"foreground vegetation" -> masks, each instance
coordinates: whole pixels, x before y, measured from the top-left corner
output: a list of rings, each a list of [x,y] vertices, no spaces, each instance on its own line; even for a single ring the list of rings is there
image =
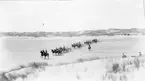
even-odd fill
[[[135,72],[139,72],[137,71],[141,70],[141,68],[145,69],[145,57],[130,57],[126,58],[123,58],[119,60],[120,59],[114,60],[112,60],[108,61],[107,65],[106,66],[106,72],[103,76],[103,80],[106,81],[106,80],[113,81],[133,81],[133,80],[135,76],[132,74]],[[138,76],[140,76],[139,74]]]
[[[22,79],[22,80],[26,79],[29,75],[33,75],[37,73],[37,72],[44,71],[46,66],[48,66],[48,64],[46,63],[41,62],[37,63],[33,62],[34,63],[30,63],[27,65],[20,65],[20,66],[10,70],[4,72],[0,72],[0,81],[15,81],[17,79]]]
[[[104,74],[100,80],[101,81],[134,81],[134,79],[136,76],[140,76],[139,74],[135,75],[135,72],[137,72],[145,70],[145,57],[143,56],[138,57],[140,56],[136,57],[132,57],[122,58],[116,58],[116,59],[114,58],[110,59],[104,58],[106,64],[105,65],[104,70],[105,68]],[[30,63],[27,65],[20,65],[20,66],[10,70],[3,72],[0,73],[0,81],[17,81],[17,79],[26,80],[29,76],[37,74],[38,72],[45,71],[46,66],[50,66],[47,63],[43,62],[38,62],[40,63],[32,62],[34,63]],[[97,57],[95,58],[91,57],[93,58],[85,59],[79,59],[75,62],[74,62],[74,66],[75,65],[81,64],[85,62],[91,63],[92,62],[96,62],[97,64],[97,60],[103,60],[103,58],[97,58]],[[64,66],[68,65],[69,67],[71,66],[67,64],[73,64],[73,63],[63,63],[65,64],[60,64],[54,67],[57,67]],[[79,80],[82,80],[80,79],[81,75],[80,76],[76,70],[77,74],[76,72],[77,76],[75,77]],[[88,68],[88,69],[91,67],[89,66],[83,68]],[[89,70],[85,72],[89,73]],[[93,75],[97,77],[99,76],[95,75]],[[137,81],[141,81],[139,80],[137,79]],[[53,66],[52,64],[51,67]],[[99,67],[98,65],[97,67]],[[77,63],[79,64],[76,64]]]

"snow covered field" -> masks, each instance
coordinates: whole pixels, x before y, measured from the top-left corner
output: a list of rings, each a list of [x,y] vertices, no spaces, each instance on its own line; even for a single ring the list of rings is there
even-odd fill
[[[120,61],[120,57],[124,51],[127,56],[136,55],[138,55],[138,52],[142,52],[143,54],[145,53],[143,49],[145,47],[144,45],[145,41],[145,37],[141,36],[142,37],[130,36],[113,36],[107,37],[103,36],[101,37],[84,37],[76,38],[78,37],[72,38],[55,38],[55,41],[51,39],[47,40],[45,39],[47,38],[39,39],[32,39],[35,41],[33,41],[29,39],[2,39],[1,43],[3,47],[1,47],[0,62],[0,71],[2,71],[6,72],[11,69],[18,65],[24,64],[25,65],[32,62],[45,62],[49,65],[45,67],[45,71],[37,72],[37,76],[30,76],[26,78],[25,77],[25,81],[104,81],[145,81],[143,77],[145,73],[144,64],[144,57],[139,57],[139,59],[141,63],[137,63],[141,65],[138,70],[136,65],[137,64],[133,61],[137,59],[129,59],[130,63],[131,64],[126,64],[127,67],[129,67],[134,70],[122,72],[122,70],[118,70],[118,68],[121,68],[120,64],[123,65],[121,64],[125,61],[121,60]],[[54,47],[58,47],[62,44],[70,44],[73,42],[80,41],[84,41],[88,39],[92,39],[93,38],[98,38],[102,41],[100,43],[92,45],[92,52],[88,51],[86,47],[82,48],[83,49],[78,49],[62,56],[52,56],[51,55],[50,60],[42,60],[39,53],[40,49],[44,48],[48,48],[49,49]],[[110,67],[112,69],[114,63],[118,62],[117,63],[117,71],[115,74],[114,71],[110,71]],[[24,79],[19,78],[14,81],[21,81]],[[106,78],[102,77],[107,73],[108,73],[107,77]],[[114,56],[116,58],[113,62],[112,60]],[[124,77],[120,79],[121,78],[113,79],[117,77]],[[125,78],[126,76],[123,75],[127,75],[127,80]],[[49,40],[53,41],[51,43],[47,43],[51,41]],[[104,58],[106,57],[113,57],[111,58]],[[108,76],[112,77],[110,80]],[[25,70],[23,70],[24,72],[25,74]],[[8,81],[10,80],[6,80],[4,81]],[[128,63],[128,60],[127,62],[124,63]]]
[[[21,65],[21,69],[17,69],[8,71],[4,74],[8,79],[4,79],[1,73],[0,76],[0,81],[38,81],[144,81],[145,67],[145,58],[144,56],[142,57],[138,57],[139,61],[137,62],[136,58],[132,57],[133,58],[125,58],[123,59],[119,58],[115,60],[103,59],[92,60],[88,60],[83,62],[79,62],[67,64],[57,65],[50,65],[46,63],[35,63],[39,66],[38,67],[34,66],[33,63],[30,64],[26,66],[25,64],[23,68]],[[43,70],[39,67],[43,66]],[[16,80],[14,77],[18,77]],[[122,66],[124,63],[125,67]],[[120,66],[115,66],[118,64]],[[26,79],[25,77],[26,74]],[[13,77],[11,77],[12,75]],[[14,78],[15,80],[13,80]]]

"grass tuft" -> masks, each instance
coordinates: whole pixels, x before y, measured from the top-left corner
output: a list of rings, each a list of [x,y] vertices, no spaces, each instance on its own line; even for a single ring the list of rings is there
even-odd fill
[[[1,72],[0,75],[0,81],[14,81],[19,78],[23,79],[23,80],[27,78],[29,76],[27,75],[34,74],[35,74],[37,70],[41,70],[39,69],[44,70],[47,65],[48,67],[48,64],[43,62],[38,62],[40,63],[32,62],[34,63],[29,63],[29,64],[25,66],[26,65],[21,65],[18,67],[5,72]]]
[[[111,63],[108,62],[107,64],[108,64],[106,68],[106,71],[104,75],[103,76],[103,80],[119,81],[127,81],[128,77],[127,75],[129,75],[129,74],[134,72],[135,71],[139,70],[141,67],[142,66],[144,66],[145,62],[144,64],[145,60],[144,62],[145,57],[144,59],[142,59],[139,57],[134,57],[136,58],[133,57],[131,58],[121,58],[123,59],[119,60],[120,59],[112,61]],[[109,67],[109,63],[110,65]]]

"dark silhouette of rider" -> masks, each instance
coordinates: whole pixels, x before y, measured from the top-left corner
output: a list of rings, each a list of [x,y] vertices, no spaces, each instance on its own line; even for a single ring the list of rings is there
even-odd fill
[[[91,51],[91,46],[92,45],[88,44],[88,50]]]
[[[43,50],[40,51],[43,57],[44,54],[46,52]]]
[[[47,56],[49,59],[49,54],[46,49],[44,51],[44,49],[40,51],[42,58],[44,55],[45,59]]]
[[[47,55],[49,59],[49,52],[48,54],[47,49],[45,49],[45,58]]]

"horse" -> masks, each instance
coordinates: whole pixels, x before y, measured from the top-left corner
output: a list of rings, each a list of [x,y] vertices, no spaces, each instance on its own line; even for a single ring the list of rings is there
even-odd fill
[[[93,43],[97,43],[99,41],[97,39],[93,39],[92,41]]]
[[[78,44],[77,43],[73,43],[72,46],[74,48],[78,47]]]
[[[92,41],[85,41],[84,44],[88,45],[92,43]]]
[[[74,43],[70,45],[74,48],[81,48],[83,45],[79,42],[78,43]]]
[[[40,53],[41,53],[41,57],[44,57],[46,60],[47,56],[49,59],[49,53],[47,53],[47,50],[43,51],[45,50],[41,50]]]
[[[56,56],[57,55],[61,55],[63,51],[62,52],[62,48],[55,48],[57,49],[52,49],[51,52]]]

